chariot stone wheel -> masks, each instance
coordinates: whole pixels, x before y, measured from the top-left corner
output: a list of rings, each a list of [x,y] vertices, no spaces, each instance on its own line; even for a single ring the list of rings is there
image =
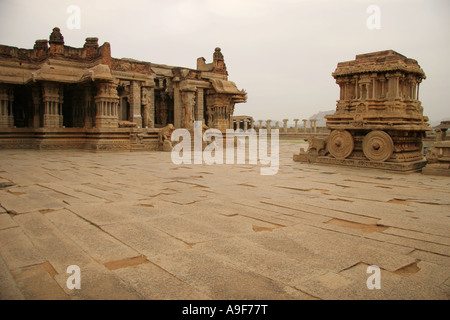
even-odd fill
[[[328,139],[327,146],[328,151],[334,158],[342,160],[348,157],[352,152],[354,148],[354,140],[350,132],[343,130],[333,130],[330,134]]]
[[[392,138],[386,132],[382,131],[372,131],[365,136],[363,140],[363,150],[364,154],[369,160],[379,162],[383,162],[389,159],[392,155],[394,151],[394,144]]]

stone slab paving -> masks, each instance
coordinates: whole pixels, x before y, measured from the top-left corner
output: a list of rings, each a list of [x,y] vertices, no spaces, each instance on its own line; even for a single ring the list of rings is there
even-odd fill
[[[77,151],[0,150],[0,295],[0,299],[279,299],[449,299],[450,293],[450,178],[413,174],[398,174],[373,170],[294,163],[291,156],[299,151],[300,143],[282,141],[280,147],[280,166],[277,175],[261,176],[260,165],[173,165],[168,152],[140,152],[96,153]],[[367,268],[373,264],[381,268],[381,290],[369,290]],[[81,289],[69,289],[67,267],[78,265],[81,271]]]

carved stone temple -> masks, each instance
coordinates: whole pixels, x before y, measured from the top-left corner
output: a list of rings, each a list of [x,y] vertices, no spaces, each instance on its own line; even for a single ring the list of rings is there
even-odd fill
[[[423,115],[423,108],[419,99],[419,87],[422,80],[427,77],[416,61],[391,50],[358,55],[354,61],[340,62],[332,75],[340,87],[340,94],[335,114],[327,116],[327,128],[331,131],[326,143],[315,142],[315,146],[311,146],[307,152],[301,151],[299,155],[294,155],[295,161],[377,168],[404,172],[420,170],[426,163],[422,150],[422,140],[426,131],[431,130],[427,122],[428,118]]]
[[[48,40],[36,40],[33,50],[0,45],[0,148],[67,149],[75,148],[93,150],[157,150],[159,146],[159,131],[170,124],[177,128],[193,129],[194,121],[203,121],[208,127],[223,130],[233,127],[234,104],[247,102],[247,94],[228,79],[227,68],[220,48],[216,48],[213,54],[213,61],[207,64],[204,58],[197,59],[197,69],[170,66],[127,59],[118,59],[111,57],[111,47],[108,42],[99,47],[98,38],[87,38],[83,48],[67,47],[59,28],[54,28]]]

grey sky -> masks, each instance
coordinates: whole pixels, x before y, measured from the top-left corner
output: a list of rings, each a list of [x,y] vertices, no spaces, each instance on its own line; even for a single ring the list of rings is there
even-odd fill
[[[425,113],[432,121],[450,116],[450,70],[448,62],[450,55],[450,0],[206,0],[125,0],[121,1],[83,0],[0,0],[0,44],[32,49],[35,39],[48,39],[53,27],[60,27],[67,46],[81,47],[86,37],[98,37],[100,43],[111,42],[113,56],[117,58],[125,57],[157,63],[196,68],[196,59],[203,56],[210,63],[215,47],[221,46],[231,79],[248,92],[249,98],[246,104],[237,105],[235,115],[250,115],[257,119],[281,119],[308,118],[316,112],[335,109],[339,89],[331,75],[340,61],[354,60],[356,54],[392,49],[419,62],[428,77],[419,88]],[[369,16],[366,9],[373,4],[381,8],[381,30],[369,30],[365,24]],[[66,10],[72,4],[81,8],[81,29],[70,30],[66,25],[69,15]]]

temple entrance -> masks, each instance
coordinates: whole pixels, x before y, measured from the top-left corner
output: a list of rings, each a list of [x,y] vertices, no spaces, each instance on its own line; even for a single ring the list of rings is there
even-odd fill
[[[154,117],[155,121],[155,128],[159,128],[167,126],[169,124],[174,124],[174,101],[172,96],[168,94],[163,90],[155,90],[155,113]]]
[[[68,84],[63,86],[63,102],[62,106],[63,124],[64,128],[81,128],[85,127],[86,109],[85,104],[83,100],[83,92],[81,87],[77,85],[70,85]]]
[[[120,100],[119,120],[122,121],[129,121],[131,109],[130,104],[127,97],[122,97]]]
[[[14,86],[14,98],[13,105],[12,109],[14,118],[14,127],[21,128],[32,127],[33,123],[33,106],[31,94],[31,88],[28,86],[22,85]]]

